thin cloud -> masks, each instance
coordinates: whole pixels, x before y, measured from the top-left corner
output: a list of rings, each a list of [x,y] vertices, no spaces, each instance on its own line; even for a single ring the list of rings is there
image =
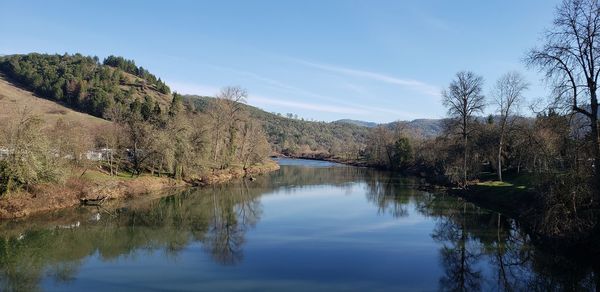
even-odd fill
[[[269,105],[290,107],[296,109],[302,109],[315,111],[322,112],[332,113],[347,114],[354,114],[361,115],[369,113],[362,109],[351,107],[345,107],[334,105],[329,105],[308,103],[291,101],[269,98],[261,96],[253,96],[255,95],[249,97],[249,102],[253,104],[264,105]]]
[[[424,82],[412,79],[407,79],[399,78],[375,72],[354,69],[331,65],[312,62],[298,59],[293,60],[297,62],[308,66],[326,71],[333,72],[350,76],[361,77],[404,87],[408,87],[424,94],[436,97],[440,97],[440,89],[436,86],[428,84]]]
[[[294,90],[295,91],[300,89],[278,81],[277,80],[262,76],[255,73],[250,72],[221,66],[213,66],[209,66],[222,71],[236,74],[242,76],[251,78],[257,80],[274,87],[290,90]]]
[[[262,105],[283,106],[295,109],[303,109],[322,112],[348,114],[363,114],[367,113],[366,111],[358,108],[338,106],[334,105],[325,105],[291,101],[269,98],[262,96],[251,95],[248,102],[257,105]],[[176,91],[185,94],[191,94],[205,96],[215,96],[220,89],[216,87],[207,85],[200,85],[181,82],[169,82],[168,84]]]
[[[290,107],[290,110],[297,109],[302,109],[321,112],[368,116],[377,113],[387,116],[390,116],[391,120],[404,119],[414,119],[419,117],[419,115],[411,112],[393,109],[377,107],[354,103],[338,98],[315,93],[266,77],[254,73],[236,69],[218,66],[210,66],[217,69],[227,71],[263,82],[271,87],[276,88],[285,92],[297,94],[304,96],[330,101],[335,104],[325,105],[312,103],[289,101],[282,99],[276,99],[263,96],[251,95],[248,101],[251,104],[259,106],[277,106]],[[218,93],[220,89],[214,86],[181,82],[167,82],[173,90],[183,94],[192,94],[204,96],[214,96]]]
[[[217,69],[252,78],[258,81],[260,81],[273,88],[286,92],[300,95],[301,96],[316,98],[320,100],[326,100],[343,106],[336,106],[339,108],[358,110],[362,113],[371,113],[376,112],[384,114],[392,115],[394,119],[413,119],[419,117],[414,113],[398,110],[370,106],[349,102],[345,99],[319,94],[281,82],[277,80],[254,73],[237,69],[219,66],[210,66]],[[343,85],[349,89],[361,95],[371,95],[364,88],[345,82]],[[298,104],[295,102],[289,102],[279,99],[279,103],[293,103]],[[302,107],[305,109],[315,109],[312,105],[311,107]],[[329,110],[325,112],[338,112]],[[273,102],[275,99],[269,99]]]

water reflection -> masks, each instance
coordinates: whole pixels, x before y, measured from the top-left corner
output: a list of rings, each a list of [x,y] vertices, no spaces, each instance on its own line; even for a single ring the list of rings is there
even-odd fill
[[[448,199],[441,195],[429,197],[430,199],[422,203],[420,211],[436,218],[437,223],[431,237],[441,244],[440,257],[445,274],[440,279],[440,291],[486,291],[490,290],[503,291],[600,291],[598,272],[598,267],[594,260],[586,261],[566,257],[560,254],[546,253],[535,246],[526,231],[517,221],[500,214],[481,209],[474,205],[461,200]]]
[[[105,263],[122,258],[143,258],[144,254],[161,252],[166,256],[176,258],[187,248],[195,244],[216,263],[223,266],[234,266],[243,264],[247,233],[260,224],[263,213],[262,196],[284,193],[290,195],[326,185],[338,190],[354,190],[357,185],[363,187],[366,200],[377,214],[403,220],[412,216],[423,216],[435,224],[428,232],[438,254],[442,272],[435,276],[437,267],[430,267],[438,282],[438,289],[446,291],[498,290],[502,291],[549,290],[594,290],[599,288],[598,266],[593,261],[583,262],[543,252],[535,248],[531,239],[517,221],[452,197],[418,191],[416,180],[360,168],[335,166],[303,167],[293,165],[282,167],[280,171],[252,182],[242,181],[210,188],[179,191],[173,195],[151,200],[129,202],[125,205],[68,210],[20,221],[2,222],[0,228],[0,286],[3,291],[27,291],[40,289],[44,278],[67,285],[75,280],[86,260],[94,257]],[[399,261],[397,265],[412,264]]]
[[[65,211],[32,219],[36,222],[5,223],[0,248],[0,281],[2,290],[35,290],[40,280],[45,276],[53,277],[58,282],[70,281],[77,273],[80,260],[96,254],[105,262],[123,256],[134,256],[139,250],[150,251],[162,250],[174,257],[177,253],[194,241],[201,242],[203,247],[215,261],[224,264],[234,264],[242,260],[245,232],[259,221],[261,211],[257,191],[251,192],[245,183],[234,186],[221,186],[206,190],[188,190],[176,195],[112,210],[101,208],[82,208],[76,211]],[[67,222],[80,222],[75,224]]]

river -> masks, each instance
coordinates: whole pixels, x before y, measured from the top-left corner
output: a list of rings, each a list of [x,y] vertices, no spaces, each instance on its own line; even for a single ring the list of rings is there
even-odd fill
[[[183,189],[138,200],[111,203],[101,207],[82,207],[0,223],[0,290],[87,291],[138,291],[161,290],[186,291],[415,291],[462,290],[503,291],[546,290],[594,290],[599,278],[591,266],[539,251],[518,221],[451,196],[420,190],[420,180],[373,170],[317,161],[280,159],[280,171],[258,177],[255,181],[243,180],[205,188]]]

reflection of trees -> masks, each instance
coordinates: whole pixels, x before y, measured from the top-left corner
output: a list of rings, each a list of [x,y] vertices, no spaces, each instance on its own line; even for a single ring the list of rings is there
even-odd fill
[[[0,236],[0,291],[28,291],[38,289],[38,282],[46,275],[59,282],[69,281],[76,275],[82,259],[97,253],[104,259],[108,259],[133,255],[140,250],[153,251],[161,251],[171,256],[175,256],[192,241],[201,241],[205,249],[216,262],[224,264],[235,264],[242,258],[242,247],[246,231],[255,225],[261,215],[261,208],[258,197],[261,193],[242,184],[230,184],[229,187],[221,186],[211,188],[187,190],[179,194],[103,213],[100,220],[90,220],[96,215],[94,209],[86,209],[84,213],[74,210],[65,210],[62,217],[81,222],[78,228],[60,228],[56,226],[65,224],[41,218],[34,224],[28,224],[27,229],[21,230],[12,228],[8,234]],[[38,225],[32,229],[31,225]]]
[[[495,270],[496,284],[501,290],[508,291],[522,291],[527,290],[526,287],[529,266],[528,265],[531,261],[531,249],[528,248],[530,241],[529,236],[519,228],[517,221],[505,217],[500,214],[496,214],[496,228],[495,237],[491,236],[484,242],[486,254],[488,254],[491,262]]]
[[[351,189],[355,182],[364,183],[366,198],[382,213],[389,213],[396,217],[407,216],[410,204],[414,204],[421,215],[432,218],[436,223],[432,236],[441,246],[440,261],[445,272],[439,282],[442,290],[476,290],[491,287],[506,291],[587,290],[600,290],[599,269],[592,259],[582,262],[534,248],[532,240],[518,222],[493,212],[487,211],[453,197],[418,191],[414,180],[362,168],[344,167],[318,168],[288,167],[282,166],[281,171],[259,177],[253,182],[241,182],[201,189],[185,190],[176,195],[148,201],[132,201],[124,208],[97,211],[92,209],[68,210],[44,217],[11,224],[0,222],[0,290],[36,290],[42,277],[49,276],[56,281],[69,281],[77,275],[81,260],[97,253],[103,259],[132,256],[140,251],[161,252],[173,257],[179,256],[181,250],[193,242],[201,242],[204,250],[216,263],[231,265],[242,261],[246,232],[255,226],[262,215],[259,195],[282,188],[286,190],[325,185]],[[58,225],[68,226],[77,221],[82,222],[79,228],[57,228]],[[100,212],[102,218],[92,220],[96,212]],[[480,269],[490,264],[492,269]]]
[[[484,285],[503,291],[586,291],[598,289],[598,267],[592,259],[588,262],[541,249],[534,244],[524,228],[517,221],[493,212],[483,210],[469,203],[440,195],[436,196],[428,195],[426,200],[418,201],[418,211],[426,215],[436,218],[437,224],[432,237],[443,245],[440,252],[441,262],[445,272],[440,282],[441,290],[463,291],[468,290],[485,290]],[[492,268],[489,275],[475,267],[488,265]]]
[[[409,202],[414,202],[418,211],[422,214],[436,219],[437,223],[432,235],[435,240],[442,244],[440,256],[445,272],[440,281],[440,289],[445,290],[485,290],[485,287],[495,287],[498,291],[594,290],[594,283],[600,283],[600,269],[592,264],[587,264],[577,260],[536,249],[527,232],[517,221],[494,212],[488,211],[454,197],[418,191],[416,180],[399,177],[389,173],[357,168],[312,168],[282,167],[282,171],[278,174],[281,185],[301,186],[326,184],[340,187],[350,182],[363,181],[366,187],[366,194],[368,201],[375,205],[380,213],[390,213],[395,217],[407,216]],[[490,275],[480,268],[485,265],[491,265]],[[600,292],[600,284],[596,284],[596,290]]]
[[[445,270],[445,274],[440,280],[440,289],[446,291],[476,291],[481,289],[481,271],[475,266],[481,255],[477,243],[470,238],[466,229],[467,223],[467,218],[465,215],[467,212],[467,203],[457,201],[451,212],[446,212],[446,217],[440,217],[440,220],[432,235],[433,239],[442,243],[441,256],[443,266]]]
[[[229,265],[239,263],[243,258],[243,252],[242,248],[244,241],[244,236],[247,230],[255,225],[260,215],[260,207],[259,200],[255,197],[250,197],[248,187],[245,181],[228,196],[220,196],[215,193],[211,193],[212,211],[212,221],[208,231],[203,239],[204,246],[213,257],[216,262]]]
[[[364,168],[340,166],[328,167],[318,167],[314,168],[310,167],[287,166],[283,165],[280,170],[269,175],[258,179],[258,182],[261,183],[261,179],[272,188],[284,187],[287,188],[292,187],[291,189],[296,188],[307,187],[319,185],[340,186],[360,180],[369,170]]]
[[[390,212],[395,217],[404,217],[409,215],[407,209],[410,198],[415,196],[416,192],[415,188],[406,186],[413,183],[413,180],[406,178],[395,177],[385,172],[367,172],[364,177],[367,188],[367,194],[366,194],[368,201],[376,205],[380,214]]]

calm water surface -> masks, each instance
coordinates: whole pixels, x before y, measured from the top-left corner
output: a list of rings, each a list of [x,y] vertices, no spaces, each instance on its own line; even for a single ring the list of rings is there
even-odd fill
[[[102,208],[84,207],[26,219],[1,223],[0,260],[0,290],[101,291],[197,290],[210,291],[349,291],[513,290],[562,290],[593,289],[597,280],[592,268],[546,254],[534,248],[529,237],[514,220],[451,197],[419,190],[419,181],[362,168],[348,167],[325,162],[280,159],[281,170],[252,181],[241,181],[209,188],[180,190],[164,197],[132,201]]]

